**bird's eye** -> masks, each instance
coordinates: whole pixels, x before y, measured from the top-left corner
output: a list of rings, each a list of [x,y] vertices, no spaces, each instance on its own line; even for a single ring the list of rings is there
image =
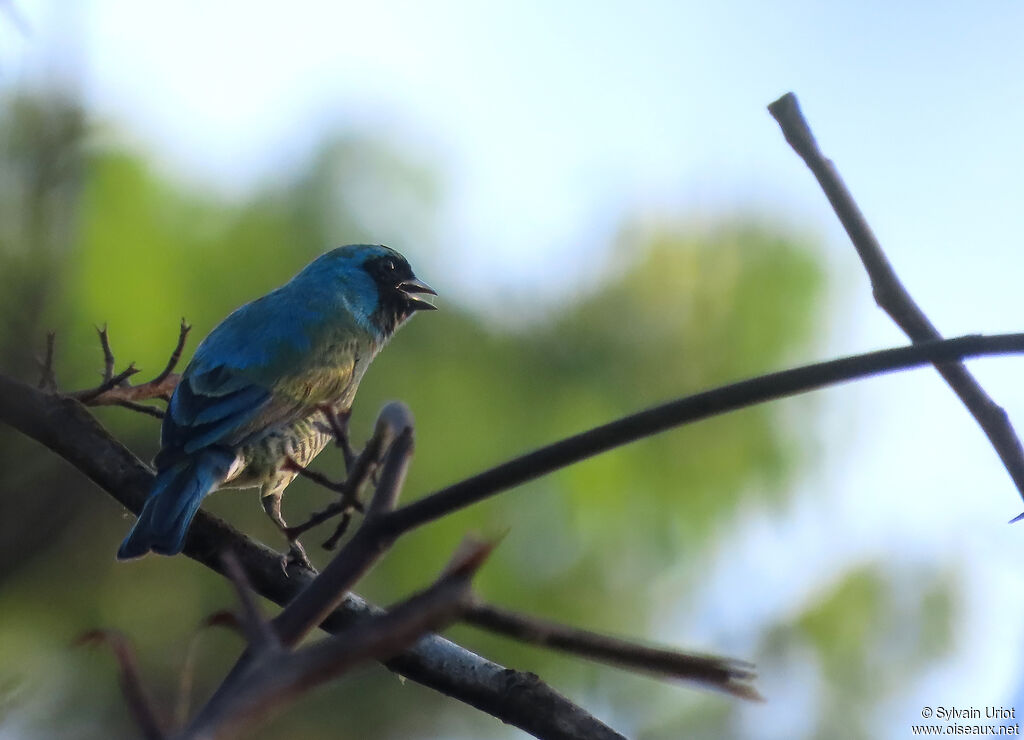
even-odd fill
[[[387,268],[389,272],[393,272],[396,270],[396,266],[394,261],[392,260],[388,260],[386,264]]]

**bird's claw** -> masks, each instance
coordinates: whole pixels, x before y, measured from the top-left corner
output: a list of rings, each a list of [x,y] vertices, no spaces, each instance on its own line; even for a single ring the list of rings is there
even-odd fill
[[[315,574],[318,573],[317,569],[313,566],[301,544],[297,541],[292,541],[287,552],[280,558],[281,566],[286,576],[289,574],[289,567],[296,566],[304,568],[311,571]]]

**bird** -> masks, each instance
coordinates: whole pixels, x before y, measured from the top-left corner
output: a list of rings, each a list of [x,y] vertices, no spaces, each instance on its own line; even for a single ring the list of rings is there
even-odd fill
[[[220,488],[259,487],[264,510],[282,531],[287,527],[281,513],[281,495],[297,473],[287,462],[290,458],[304,467],[334,438],[335,420],[349,413],[359,384],[370,363],[399,327],[416,312],[437,308],[425,295],[438,295],[415,275],[405,257],[384,245],[355,244],[335,248],[317,257],[281,287],[233,311],[201,341],[171,397],[161,427],[161,447],[154,460],[157,474],[140,514],[117,551],[118,560],[136,559],[150,552],[172,556],[182,551],[188,529],[204,497]],[[300,546],[289,553],[309,564]]]

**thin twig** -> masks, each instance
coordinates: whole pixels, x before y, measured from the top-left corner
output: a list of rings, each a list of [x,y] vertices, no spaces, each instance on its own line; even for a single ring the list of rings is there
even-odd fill
[[[97,629],[86,632],[75,640],[76,645],[104,645],[110,649],[118,663],[120,683],[125,700],[138,726],[147,740],[164,740],[165,736],[164,724],[158,717],[142,682],[134,648],[126,636],[114,630],[101,630]]]
[[[378,528],[377,523],[393,509],[410,463],[413,449],[412,427],[405,427],[398,434],[383,462],[381,480],[367,510],[363,524],[331,561],[316,580],[274,618],[273,623],[277,634],[283,645],[294,645],[338,606],[349,589],[392,544],[393,538]]]
[[[140,372],[132,362],[125,370],[115,375],[105,379],[101,384],[92,389],[71,393],[70,395],[86,405],[94,405],[97,398],[103,394],[122,386],[126,382],[128,378]]]
[[[158,419],[163,419],[166,413],[158,408],[125,400],[118,400],[113,404],[121,407],[152,416]]]
[[[97,327],[97,331],[104,356],[104,367],[102,377],[104,382],[108,381],[114,376],[115,362],[115,358],[109,343],[108,329],[106,323],[101,327]]]
[[[40,378],[37,387],[46,392],[55,392],[57,389],[54,367],[55,339],[55,332],[51,330],[46,334],[46,343],[44,359],[39,363],[40,369]]]
[[[169,377],[180,360],[187,340],[188,335],[192,328],[183,317],[180,324],[179,331],[179,336],[175,347],[171,354],[165,367],[151,382],[155,385],[160,385]]]
[[[353,519],[351,511],[343,511],[335,528],[331,535],[321,545],[322,548],[329,551],[333,551],[337,546],[341,539],[346,533]]]
[[[373,434],[355,460],[347,465],[347,478],[340,483],[332,481],[323,474],[306,468],[290,457],[286,461],[285,466],[317,484],[339,494],[341,499],[310,515],[306,522],[286,528],[285,533],[290,540],[294,540],[309,530],[339,514],[343,516],[331,537],[324,544],[325,549],[332,549],[346,530],[353,510],[363,513],[364,509],[361,500],[362,490],[379,464],[385,447],[392,442],[395,431],[386,413],[382,411]],[[335,415],[332,426],[339,423]]]
[[[258,653],[273,653],[281,650],[281,644],[269,623],[261,614],[252,597],[251,586],[238,558],[231,550],[225,550],[222,556],[223,566],[235,588],[240,607],[239,618],[250,648]]]
[[[173,727],[183,727],[191,714],[191,702],[197,658],[199,651],[199,644],[202,637],[205,625],[197,629],[190,637],[180,672],[177,695],[177,700],[174,706],[173,719]]]
[[[779,124],[787,141],[813,173],[849,236],[868,274],[876,303],[884,310],[912,341],[920,342],[942,339],[940,333],[914,301],[899,279],[865,218],[832,162],[823,155],[800,109],[794,93],[788,93],[767,107]],[[1020,494],[1024,498],[1024,449],[1003,408],[996,404],[962,363],[936,364],[936,369],[961,400],[982,429],[1002,461]]]
[[[557,650],[599,662],[653,675],[657,677],[685,680],[750,700],[763,699],[750,683],[756,676],[753,664],[743,661],[716,656],[692,654],[666,648],[657,648],[564,625],[519,613],[478,601],[466,611],[462,619],[468,624],[527,643]]]
[[[385,517],[380,526],[396,537],[405,532],[508,489],[595,455],[675,427],[772,400],[803,393],[856,379],[935,362],[980,355],[976,350],[998,348],[1008,352],[1018,352],[1024,333],[988,336],[970,335],[951,340],[941,340],[850,356],[763,375],[682,398],[627,416],[561,440],[472,476],[404,506]]]

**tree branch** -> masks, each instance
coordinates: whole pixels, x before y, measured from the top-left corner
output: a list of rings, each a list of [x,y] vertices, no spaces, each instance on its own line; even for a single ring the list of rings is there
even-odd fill
[[[179,737],[193,740],[230,736],[316,685],[340,675],[361,662],[389,657],[408,648],[430,630],[442,628],[459,617],[470,599],[469,589],[472,577],[492,549],[489,545],[479,544],[439,578],[432,586],[383,613],[359,622],[331,637],[293,652],[267,651],[254,644],[254,656],[232,683],[232,689],[217,693]]]
[[[955,339],[924,342],[910,346],[851,356],[763,375],[668,402],[558,441],[460,481],[403,507],[384,517],[379,525],[395,536],[520,484],[600,453],[678,426],[779,398],[790,396],[873,375],[972,356],[1023,351],[1024,333],[991,336],[971,335]]]
[[[115,359],[110,345],[107,327],[96,328],[104,359],[102,382],[96,387],[66,394],[87,406],[116,405],[160,418],[164,415],[159,409],[137,403],[142,400],[159,399],[168,402],[180,378],[173,370],[180,360],[191,327],[182,318],[177,342],[163,370],[151,380],[137,385],[128,384],[128,378],[140,372],[133,363],[120,373],[114,375]],[[41,363],[42,375],[39,385],[41,389],[59,394],[53,370],[54,335],[51,331],[47,336],[46,359]]]
[[[1024,333],[987,336],[970,336],[857,355],[769,374],[669,402],[582,433],[507,462],[397,510],[376,515],[366,537],[377,544],[462,507],[576,461],[672,427],[758,403],[880,373],[963,358],[1024,351]],[[387,667],[542,738],[616,738],[620,736],[530,674],[509,671],[432,634],[420,640],[412,649],[386,662]],[[52,449],[133,511],[139,512],[153,480],[153,473],[105,431],[84,407],[72,398],[46,394],[0,374],[0,419]],[[185,553],[220,573],[225,571],[219,555],[227,545],[237,554],[255,591],[280,604],[288,604],[312,579],[312,572],[292,568],[289,578],[280,569],[278,555],[201,510],[189,530]],[[379,612],[351,593],[321,625],[332,632]]]
[[[105,645],[111,650],[118,664],[118,672],[123,695],[131,713],[146,740],[164,740],[165,736],[164,724],[157,715],[142,682],[134,647],[125,635],[113,630],[90,630],[76,639],[75,644],[82,645]]]
[[[339,605],[348,591],[356,582],[391,545],[395,539],[389,537],[376,526],[377,521],[393,509],[404,481],[413,452],[412,417],[403,404],[388,404],[380,419],[386,419],[389,409],[394,411],[389,422],[394,439],[382,465],[381,480],[369,505],[362,525],[318,577],[282,610],[273,621],[275,631],[282,643],[287,646],[294,645],[318,625]]]
[[[769,111],[779,124],[787,141],[813,173],[854,245],[869,277],[877,305],[885,311],[913,342],[920,342],[942,339],[940,333],[914,301],[899,279],[865,218],[832,162],[823,155],[800,109],[796,96],[788,93],[768,106]],[[1024,449],[1003,408],[995,403],[962,363],[936,363],[935,368],[961,400],[987,436],[1020,493],[1024,498]]]
[[[756,677],[753,665],[747,662],[715,656],[688,653],[666,648],[657,648],[589,631],[526,615],[481,602],[476,602],[466,612],[463,619],[467,624],[529,644],[545,647],[592,660],[663,678],[684,680],[750,700],[763,700],[750,682]]]
[[[509,670],[436,635],[427,635],[406,651],[384,663],[392,671],[477,708],[532,735],[553,740],[623,740],[621,736],[532,674]],[[101,427],[97,420],[75,399],[43,393],[0,374],[0,419],[54,451],[136,514],[146,498],[153,479],[152,471]],[[280,567],[280,554],[248,538],[224,522],[200,510],[190,528],[185,551],[188,556],[223,574],[220,554],[227,546],[237,555],[255,592],[283,606],[314,579],[312,572],[293,567],[286,576]],[[381,611],[350,592],[341,605],[320,626],[333,634]]]

